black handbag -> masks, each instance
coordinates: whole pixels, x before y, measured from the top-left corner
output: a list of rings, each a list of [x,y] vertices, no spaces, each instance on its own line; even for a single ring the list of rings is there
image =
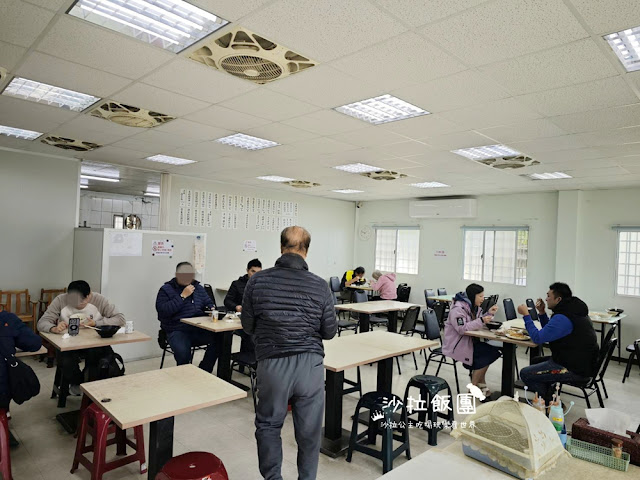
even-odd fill
[[[116,377],[124,375],[125,371],[123,358],[117,353],[111,351],[110,353],[101,358],[98,362],[99,380]]]
[[[15,403],[20,404],[36,396],[40,393],[40,383],[33,369],[17,358],[12,353],[8,356],[3,353],[2,355],[6,363],[9,387],[9,394],[11,398]]]

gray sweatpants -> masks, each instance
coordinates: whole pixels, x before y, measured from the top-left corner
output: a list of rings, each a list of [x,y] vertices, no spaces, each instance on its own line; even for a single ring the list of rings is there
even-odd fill
[[[260,473],[267,480],[282,480],[281,469],[283,457],[281,436],[281,430],[287,414],[288,401],[291,400],[296,442],[298,446],[297,464],[299,480],[315,480],[318,466],[324,408],[324,369],[322,356],[315,353],[306,353],[284,357],[260,360],[257,367],[257,376],[258,400],[255,421]]]

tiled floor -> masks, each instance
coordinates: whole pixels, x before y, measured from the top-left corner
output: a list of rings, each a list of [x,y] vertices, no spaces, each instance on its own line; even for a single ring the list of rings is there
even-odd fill
[[[28,363],[36,370],[42,385],[42,392],[38,397],[20,406],[12,405],[10,427],[22,444],[11,451],[13,472],[15,480],[74,479],[90,479],[89,472],[81,466],[75,474],[69,474],[76,440],[64,431],[54,418],[61,410],[56,408],[56,401],[49,398],[54,369],[46,369],[45,364],[29,358]],[[174,454],[197,450],[213,452],[222,459],[232,480],[252,480],[261,478],[258,468],[253,421],[254,417],[251,396],[245,399],[176,417],[175,428]],[[620,383],[625,366],[612,361],[606,379],[610,399],[605,402],[607,407],[626,412],[636,416],[634,425],[640,422],[640,378],[638,367],[634,367],[632,374],[625,384]],[[344,458],[332,459],[320,454],[319,479],[332,480],[342,478],[358,480],[375,479],[381,475],[381,462],[356,452],[350,465]],[[297,479],[296,458],[296,447],[290,414],[285,423],[282,434],[284,455],[283,477],[288,480]],[[411,356],[401,358],[402,376],[394,369],[393,392],[402,396],[408,379],[416,373]],[[139,475],[136,465],[132,464],[105,474],[104,480],[131,479],[146,479],[146,475]],[[412,429],[410,438],[412,454],[416,456],[428,449],[426,432]],[[159,358],[126,363],[127,374],[159,368]],[[358,398],[356,393],[343,398],[343,427],[350,428],[350,419]],[[364,366],[362,370],[364,392],[375,389],[376,367]],[[498,391],[500,379],[500,360],[489,369],[488,380],[490,387]],[[585,405],[582,399],[573,399],[577,402],[567,417],[568,425],[583,416]],[[444,366],[439,374],[455,386],[452,368]],[[439,447],[448,445],[453,439],[442,431],[438,436]],[[80,397],[70,397],[66,411],[79,408]],[[519,352],[519,366],[527,365],[527,359],[523,352]],[[424,357],[418,357],[418,365],[421,373],[424,366]],[[459,368],[461,382],[466,382],[465,369]],[[248,384],[246,377],[235,374],[234,378]],[[396,466],[406,461],[404,456],[395,461]],[[347,377],[355,378],[355,371],[347,371]],[[435,367],[429,367],[429,374],[435,374]],[[148,427],[145,431],[148,441]],[[170,359],[167,364],[174,365]]]

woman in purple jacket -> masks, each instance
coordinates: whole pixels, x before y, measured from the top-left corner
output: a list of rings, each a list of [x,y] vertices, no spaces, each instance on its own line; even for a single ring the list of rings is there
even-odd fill
[[[471,382],[482,390],[485,396],[489,396],[490,392],[486,384],[485,376],[490,364],[496,361],[500,356],[499,349],[475,338],[463,335],[465,332],[482,329],[486,323],[492,320],[498,308],[496,304],[485,314],[481,311],[480,306],[484,300],[484,288],[477,284],[470,284],[464,292],[459,292],[454,298],[454,304],[450,311],[445,325],[442,352],[447,356],[463,363],[465,367],[472,371]]]

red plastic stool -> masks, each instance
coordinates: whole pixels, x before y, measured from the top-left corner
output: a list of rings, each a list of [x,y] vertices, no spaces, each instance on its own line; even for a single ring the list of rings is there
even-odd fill
[[[103,474],[121,466],[138,461],[140,465],[140,474],[146,473],[147,469],[144,444],[143,426],[134,427],[135,443],[126,437],[126,431],[121,429],[114,425],[110,417],[95,404],[91,404],[84,409],[81,417],[77,443],[71,473],[75,473],[80,463],[91,472],[91,480],[101,480]],[[105,459],[107,445],[117,444],[117,455],[126,455],[126,444],[136,451],[131,455],[108,462]],[[92,436],[93,440],[91,445],[86,446],[86,438],[88,434]],[[93,461],[89,460],[84,454],[88,452],[93,452]],[[109,433],[115,431],[115,438],[108,439]]]
[[[157,480],[228,480],[228,476],[225,468],[221,460],[213,454],[206,452],[191,452],[175,457],[168,461],[154,479]]]
[[[0,409],[0,472],[4,480],[12,480],[11,469],[10,448],[9,431],[7,413],[7,409]]]

